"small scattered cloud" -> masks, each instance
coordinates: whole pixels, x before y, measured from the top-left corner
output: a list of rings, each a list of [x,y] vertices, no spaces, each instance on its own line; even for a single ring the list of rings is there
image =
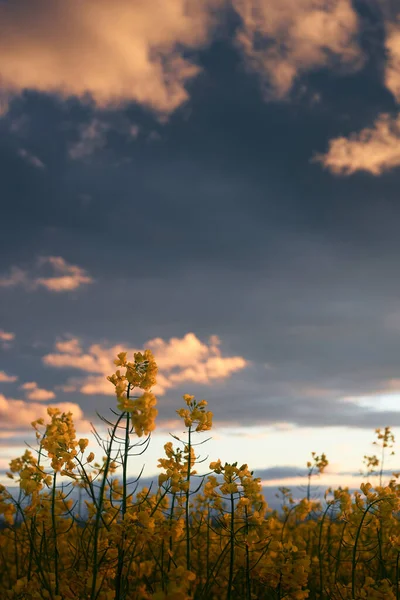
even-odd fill
[[[89,123],[85,124],[80,128],[78,141],[70,145],[68,153],[70,158],[74,160],[77,160],[89,157],[98,150],[102,149],[106,144],[106,134],[109,129],[109,125],[98,118],[93,118]]]
[[[7,349],[11,347],[12,343],[15,338],[15,334],[11,332],[7,332],[3,330],[0,329],[0,344],[3,349]]]
[[[328,2],[315,2],[315,0],[274,0],[232,0],[233,6],[242,21],[236,35],[236,42],[243,54],[248,68],[258,74],[264,86],[266,98],[272,100],[284,100],[289,94],[300,75],[313,70],[328,67],[355,71],[361,68],[364,63],[364,57],[358,41],[359,23],[357,14],[352,5],[351,0],[332,0]]]
[[[28,280],[26,272],[21,269],[17,267],[11,267],[10,274],[2,277],[0,277],[0,287],[12,287],[23,284],[26,284]]]
[[[80,341],[76,338],[72,338],[56,342],[55,346],[58,351],[62,353],[70,354],[75,355],[80,355],[82,352]]]
[[[324,154],[318,154],[314,157],[313,162],[319,162],[327,169],[337,175],[350,175],[358,171],[365,171],[377,176],[400,165],[400,115],[393,117],[387,114],[381,114],[371,128],[365,128],[358,133],[351,134],[348,138],[340,137],[330,140],[328,151]]]
[[[6,342],[11,341],[15,339],[15,334],[11,332],[7,332],[3,330],[0,330],[0,340]]]
[[[57,292],[62,292],[76,289],[82,285],[85,284],[93,283],[93,279],[87,275],[85,270],[78,266],[69,264],[61,257],[48,256],[39,258],[39,264],[50,264],[56,272],[58,276],[43,278],[35,278],[34,285],[42,286],[50,291]]]
[[[46,401],[55,398],[55,393],[49,390],[39,388],[37,382],[27,382],[19,387],[24,390],[26,394],[26,398],[30,400],[37,401]]]
[[[0,371],[0,382],[5,383],[10,383],[14,382],[18,380],[18,377],[16,376],[7,375],[5,372],[6,371]]]
[[[29,291],[37,289],[39,287],[43,287],[52,292],[64,292],[74,290],[85,284],[93,283],[94,280],[90,277],[84,269],[76,265],[69,264],[63,257],[50,256],[39,258],[31,274],[17,267],[12,267],[9,275],[0,277],[0,287],[14,287],[22,284]],[[34,276],[34,272],[39,270],[48,265],[56,273],[51,276],[46,277]]]
[[[43,169],[45,169],[45,164],[36,156],[25,149],[24,150],[23,148],[18,150],[18,155],[26,161],[27,163],[36,168]]]
[[[158,366],[157,384],[153,389],[155,394],[164,395],[167,389],[175,387],[184,382],[194,382],[204,384],[208,384],[214,381],[227,379],[234,373],[243,369],[250,363],[241,356],[223,357],[219,347],[220,341],[217,336],[211,336],[208,343],[201,342],[194,333],[188,333],[182,338],[171,338],[168,342],[159,337],[148,341],[144,346],[152,351]],[[140,349],[128,349],[121,345],[107,348],[99,344],[91,345],[86,353],[82,351],[78,340],[74,338],[65,342],[56,342],[56,348],[57,352],[45,355],[43,359],[44,364],[54,367],[63,368],[72,367],[90,374],[81,380],[79,386],[79,391],[84,394],[96,394],[113,395],[115,390],[106,377],[115,371],[114,359],[118,353],[127,350],[130,357]],[[77,382],[73,381],[72,386]]]

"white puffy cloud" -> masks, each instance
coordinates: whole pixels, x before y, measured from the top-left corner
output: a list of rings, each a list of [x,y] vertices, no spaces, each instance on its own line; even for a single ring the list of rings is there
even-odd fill
[[[167,389],[175,387],[184,382],[193,382],[208,384],[216,380],[226,379],[234,373],[246,367],[249,363],[242,356],[223,357],[219,348],[220,341],[217,336],[211,336],[208,344],[200,341],[194,333],[188,333],[182,338],[171,338],[168,342],[159,337],[148,341],[144,346],[152,351],[158,366],[157,384],[153,387],[153,392],[158,395],[164,395]],[[122,345],[118,345],[108,348],[98,344],[91,345],[85,353],[80,348],[79,341],[75,338],[64,343],[59,341],[56,345],[56,352],[43,356],[43,363],[49,366],[62,368],[71,367],[89,373],[87,377],[82,378],[77,385],[75,379],[63,387],[66,392],[70,383],[72,388],[78,387],[80,393],[114,395],[114,386],[105,378],[115,371],[114,359],[119,352],[128,351],[128,358],[133,357],[133,353],[141,350],[133,348],[129,349]]]
[[[400,116],[392,117],[387,114],[381,114],[376,120],[373,126],[352,134],[347,138],[343,136],[330,140],[328,150],[325,154],[317,154],[314,159],[322,164],[325,168],[338,175],[350,175],[360,170],[368,172],[375,176],[400,165]]]
[[[270,99],[283,99],[290,93],[297,78],[303,73],[324,67],[338,67],[355,70],[360,68],[365,60],[357,39],[359,28],[358,18],[350,0],[232,0],[232,4],[242,21],[236,37],[237,46],[243,51],[247,66],[259,75],[263,83],[267,85],[266,97]]]
[[[3,113],[7,105],[7,97],[27,89],[57,94],[63,97],[76,96],[84,100],[90,97],[101,108],[112,107],[131,102],[137,102],[159,113],[168,114],[187,100],[186,83],[201,71],[194,62],[185,56],[182,49],[195,50],[208,44],[213,20],[213,9],[223,0],[198,0],[191,2],[184,0],[84,0],[50,0],[14,0],[0,3],[0,79],[2,83]]]

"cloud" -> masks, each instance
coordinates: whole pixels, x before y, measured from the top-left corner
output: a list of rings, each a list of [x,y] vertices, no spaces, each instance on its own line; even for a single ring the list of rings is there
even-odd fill
[[[0,77],[3,89],[11,96],[27,89],[56,94],[62,97],[76,96],[84,100],[92,98],[99,107],[113,107],[135,101],[159,113],[169,114],[189,98],[185,84],[201,70],[186,55],[187,51],[199,49],[208,43],[214,19],[212,9],[223,1],[199,0],[190,4],[185,0],[154,0],[150,3],[146,0],[101,0],[85,2],[78,0],[44,2],[40,0],[16,0],[0,4]]]
[[[26,398],[30,400],[39,401],[46,401],[55,398],[55,393],[49,390],[39,388],[37,382],[26,382],[25,384],[21,385],[21,389],[26,390]]]
[[[1,346],[3,349],[7,349],[11,347],[11,343],[15,338],[15,334],[11,332],[7,332],[3,330],[0,330],[0,342]]]
[[[400,165],[400,114],[393,116],[383,112],[376,119],[372,127],[366,127],[357,133],[353,133],[348,137],[340,137],[330,140],[327,153],[316,155],[314,159],[336,175],[350,175],[358,171],[365,171],[377,176]],[[396,19],[388,13],[384,15],[386,35],[385,39],[386,61],[384,68],[384,83],[386,87],[393,95],[397,103],[400,104],[400,12]]]
[[[96,151],[104,147],[106,143],[106,134],[109,128],[108,124],[95,117],[88,123],[83,125],[80,130],[79,136],[79,140],[70,146],[68,154],[71,159],[75,160],[84,158],[90,156]]]
[[[274,480],[284,480],[306,475],[308,471],[305,468],[293,466],[276,466],[274,467],[269,467],[261,469],[255,469],[254,477],[260,477],[263,481]]]
[[[29,164],[35,167],[35,168],[44,169],[45,167],[44,163],[36,156],[31,153],[25,149],[24,150],[23,148],[18,150],[18,155],[22,158]]]
[[[360,68],[364,63],[363,55],[357,40],[359,27],[358,18],[350,0],[317,1],[313,0],[273,0],[232,0],[233,5],[242,21],[236,35],[236,43],[243,53],[249,69],[258,73],[265,87],[267,99],[281,100],[289,95],[297,79],[300,75],[309,71],[325,67],[337,67],[355,70]]]
[[[46,423],[49,419],[47,412],[48,406],[40,403],[28,402],[18,399],[7,398],[2,394],[0,394],[0,421],[2,430],[26,430],[27,427],[30,427],[31,422],[39,418],[44,418]],[[67,412],[71,411],[74,419],[75,427],[87,428],[87,424],[83,419],[83,413],[78,404],[66,402],[67,403],[59,403],[50,405],[62,410],[60,412]]]
[[[349,138],[341,137],[330,140],[327,154],[318,154],[313,158],[314,162],[320,162],[325,168],[338,175],[350,175],[360,170],[368,172],[376,176],[400,165],[400,115],[393,117],[387,114],[381,114],[371,128],[366,128],[357,133],[351,134]]]
[[[52,292],[62,292],[74,290],[85,284],[93,283],[93,279],[89,276],[83,268],[70,264],[62,257],[50,256],[45,257],[41,257],[37,260],[35,269],[40,269],[43,267],[50,266],[55,271],[55,275],[48,277],[35,277],[30,275],[25,271],[17,267],[12,267],[10,275],[0,278],[0,287],[13,287],[19,285],[23,285],[29,290],[34,290],[39,287],[43,287]]]
[[[4,371],[0,371],[0,382],[5,383],[18,381],[18,377],[17,376],[13,376],[7,375]]]
[[[2,277],[0,277],[0,287],[13,287],[21,284],[25,284],[27,281],[27,276],[25,272],[21,269],[17,267],[12,267],[11,270],[10,275]]]
[[[54,388],[61,391],[62,391],[66,393],[70,393],[75,391],[77,390],[77,386],[73,385],[59,385]]]
[[[184,382],[195,382],[203,384],[208,384],[214,381],[227,379],[234,373],[245,368],[249,363],[242,356],[223,357],[219,348],[220,341],[217,336],[211,336],[208,344],[201,342],[194,333],[188,333],[182,338],[171,338],[168,342],[159,337],[148,341],[144,346],[153,352],[159,369],[157,384],[153,389],[155,394],[164,395],[167,389],[175,387]],[[78,340],[74,338],[65,342],[56,342],[56,348],[58,352],[46,355],[42,358],[45,365],[61,368],[71,367],[91,374],[80,381],[79,391],[84,394],[96,394],[113,395],[115,390],[106,377],[115,371],[114,359],[119,352],[127,350],[129,356],[133,357],[133,353],[140,349],[128,349],[121,345],[106,348],[99,344],[91,345],[86,353],[82,351]],[[75,379],[72,384],[76,383]]]
[[[384,79],[387,89],[391,91],[397,102],[400,103],[400,22],[395,22],[387,21],[386,26],[386,35],[385,44],[387,55],[387,62],[386,62]]]
[[[80,341],[76,338],[70,338],[70,339],[57,342],[55,345],[56,348],[59,352],[68,354],[77,355],[81,354],[82,350],[80,345]]]
[[[6,342],[11,341],[15,339],[15,334],[11,332],[5,332],[4,330],[0,330],[0,340]]]
[[[93,279],[86,274],[85,270],[75,265],[68,264],[62,257],[56,257],[50,256],[48,257],[41,257],[39,260],[39,264],[50,264],[59,275],[58,277],[38,278],[34,281],[34,285],[45,286],[49,291],[60,292],[74,290],[84,284],[92,283]]]

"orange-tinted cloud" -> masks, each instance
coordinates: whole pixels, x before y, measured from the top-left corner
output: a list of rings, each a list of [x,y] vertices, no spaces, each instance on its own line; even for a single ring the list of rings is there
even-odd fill
[[[6,383],[10,382],[14,382],[18,380],[18,378],[17,376],[13,376],[7,375],[4,371],[0,371],[0,382]]]
[[[387,59],[384,78],[386,87],[391,91],[398,103],[400,103],[400,22],[394,22],[388,21],[386,27],[386,37],[385,44],[387,55]]]
[[[17,267],[12,267],[10,274],[2,277],[0,277],[0,287],[12,287],[23,284],[27,284],[27,276],[25,272],[21,269]]]
[[[0,330],[0,340],[6,342],[11,341],[15,339],[15,334],[11,332],[7,332],[3,330]]]
[[[29,290],[34,290],[40,287],[44,287],[48,290],[54,292],[62,292],[74,290],[85,284],[93,283],[93,280],[84,269],[76,265],[69,264],[66,260],[61,257],[51,256],[40,257],[36,263],[35,269],[39,269],[46,266],[50,266],[55,273],[52,277],[36,277],[17,267],[12,267],[10,274],[0,278],[0,287],[12,287],[22,285]]]
[[[7,332],[1,329],[0,330],[0,344],[1,348],[6,349],[10,348],[14,339],[15,339],[15,334],[11,332]]]
[[[217,336],[211,336],[207,344],[200,341],[194,333],[188,333],[182,338],[171,338],[168,342],[158,337],[143,344],[152,351],[158,366],[157,384],[153,389],[154,393],[164,395],[167,389],[175,387],[184,382],[195,382],[205,384],[230,377],[234,373],[248,366],[249,362],[240,356],[223,357],[219,348],[220,341]],[[78,388],[81,393],[114,395],[114,388],[106,378],[115,371],[114,359],[119,352],[127,351],[129,358],[140,349],[129,349],[120,344],[109,349],[99,344],[91,345],[86,353],[82,351],[78,340],[74,338],[65,342],[58,342],[56,346],[57,352],[46,355],[42,359],[46,365],[56,367],[71,367],[90,373],[87,377],[80,380]]]
[[[246,63],[251,70],[257,72],[263,83],[267,85],[266,98],[271,99],[284,99],[290,92],[298,76],[308,71],[324,67],[339,66],[355,70],[360,68],[364,61],[363,54],[357,41],[359,25],[357,15],[350,0],[232,0],[233,6],[241,18],[242,24],[237,33],[236,40],[238,46],[244,54]]]
[[[27,399],[35,401],[46,401],[55,398],[55,393],[49,390],[43,389],[44,388],[39,388],[37,382],[26,382],[25,384],[21,385],[21,389],[25,390],[26,394],[25,394]]]
[[[47,412],[47,405],[33,402],[28,402],[18,399],[7,398],[2,394],[0,394],[0,421],[2,430],[17,429],[23,429],[29,427],[32,421],[40,418],[44,418],[45,422],[50,421]],[[58,403],[50,405],[58,408],[63,412],[72,412],[75,424],[87,429],[88,424],[83,419],[83,413],[78,404],[66,402],[64,403]]]
[[[86,274],[85,270],[78,266],[69,264],[61,257],[42,257],[39,262],[39,264],[50,264],[57,274],[55,277],[40,278],[34,279],[34,286],[42,286],[46,288],[50,291],[59,292],[74,290],[84,284],[92,283],[93,279]]]
[[[381,114],[371,128],[366,128],[357,133],[353,133],[349,138],[339,137],[330,141],[328,150],[326,154],[318,154],[314,159],[335,174],[340,175],[350,175],[360,170],[365,171],[377,176],[388,170],[400,165],[400,115],[393,119],[387,114]]]
[[[55,345],[56,349],[60,352],[75,355],[81,355],[82,351],[79,340],[76,338],[70,338],[70,339],[57,342]]]
[[[3,90],[2,105],[5,111],[7,95],[17,94],[27,88],[57,94],[63,97],[76,96],[86,100],[88,95],[102,108],[133,102],[137,102],[159,113],[168,114],[187,100],[188,96],[185,86],[201,69],[183,54],[182,48],[190,50],[197,49],[208,43],[213,19],[212,8],[220,4],[220,0],[198,0],[191,2],[183,0],[81,0],[14,0],[0,4],[0,78]]]

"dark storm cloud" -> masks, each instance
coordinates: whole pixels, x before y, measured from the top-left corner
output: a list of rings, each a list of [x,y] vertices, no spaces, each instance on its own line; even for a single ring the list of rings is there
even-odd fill
[[[2,351],[2,371],[14,372],[17,366],[24,381],[33,379],[48,389],[78,374],[73,369],[57,370],[42,366],[41,357],[52,351],[56,337],[68,334],[82,338],[84,347],[93,343],[141,345],[155,337],[166,339],[192,331],[202,340],[215,333],[221,337],[223,355],[240,355],[253,364],[219,384],[208,386],[190,383],[171,390],[159,401],[160,420],[173,418],[178,397],[189,392],[208,400],[218,422],[248,425],[286,422],[301,426],[348,426],[369,429],[384,425],[400,426],[400,412],[376,411],[359,406],[355,401],[338,401],[343,396],[357,396],[387,389],[389,380],[400,378],[400,311],[398,170],[379,178],[358,174],[347,180],[335,178],[310,160],[316,151],[323,151],[330,136],[349,134],[379,112],[393,110],[393,100],[379,82],[375,65],[366,65],[364,72],[342,79],[321,71],[307,78],[308,92],[291,104],[265,104],[256,80],[240,68],[237,53],[220,40],[201,56],[204,74],[190,86],[191,101],[163,125],[134,105],[114,114],[30,92],[14,102],[1,123],[0,162],[2,199],[0,277],[14,266],[29,270],[37,255],[59,256],[85,269],[97,283],[56,297],[44,291],[23,292],[18,288],[3,289],[0,300],[1,328],[17,333],[13,350]],[[91,397],[59,393],[56,399],[79,403],[89,417],[113,404],[112,396]],[[70,156],[95,119],[106,125],[98,130],[101,140]],[[46,169],[37,168],[20,149],[41,160]],[[6,396],[18,398],[16,385],[1,389]],[[321,100],[313,104],[313,94],[320,93]]]

